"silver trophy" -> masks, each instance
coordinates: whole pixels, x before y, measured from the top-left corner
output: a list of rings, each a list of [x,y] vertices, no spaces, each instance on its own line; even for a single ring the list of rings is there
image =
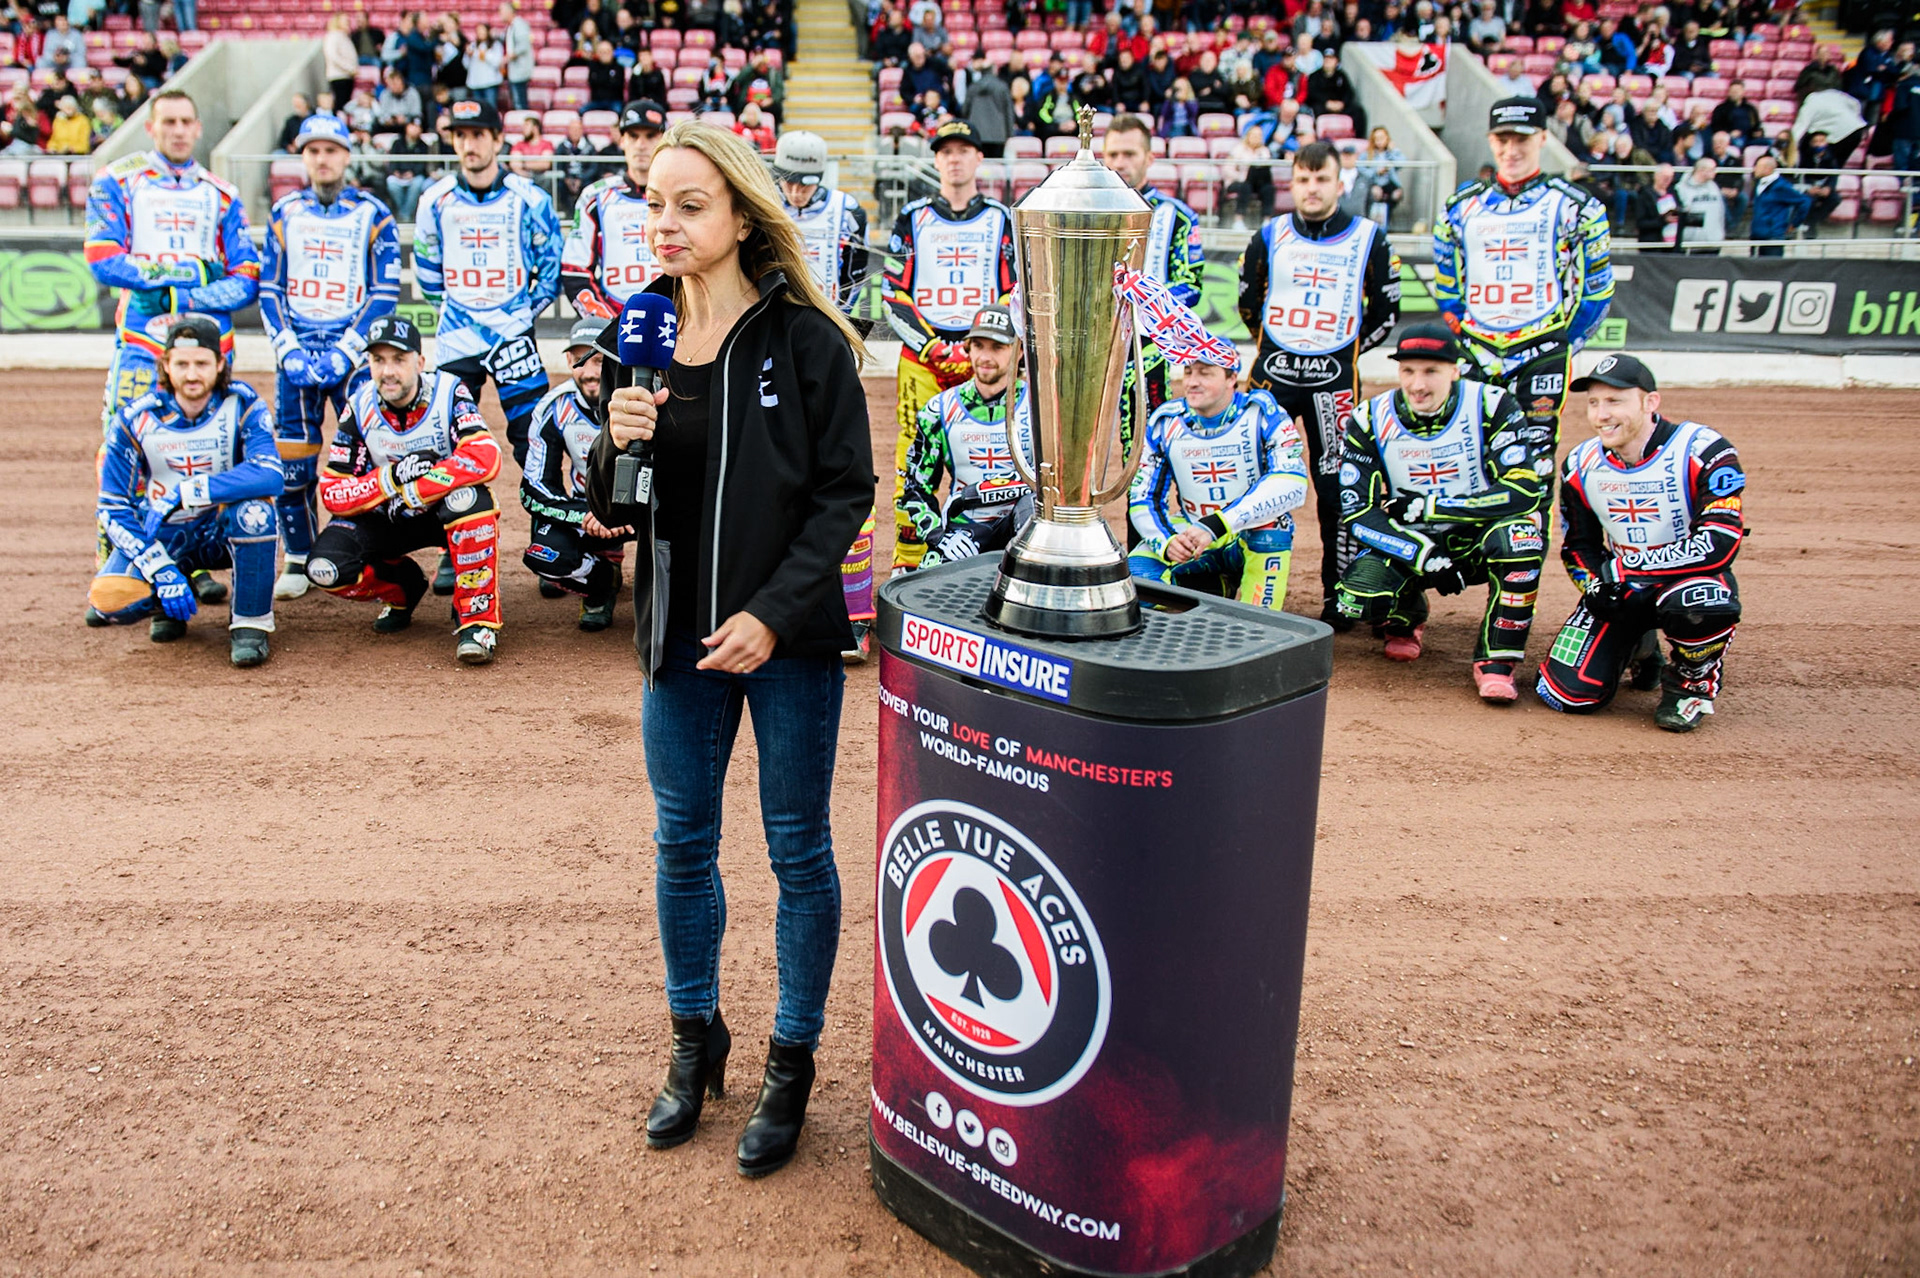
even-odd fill
[[[1008,416],[1009,441],[1020,475],[1036,490],[1036,516],[1006,551],[983,614],[989,622],[1016,633],[1053,638],[1115,637],[1140,628],[1140,608],[1125,556],[1100,514],[1100,506],[1126,493],[1138,464],[1146,417],[1144,376],[1135,376],[1133,447],[1109,482],[1110,463],[1122,420],[1124,375],[1129,353],[1140,370],[1140,341],[1132,306],[1114,291],[1115,263],[1140,271],[1153,214],[1143,199],[1092,155],[1090,108],[1080,108],[1079,151],[1072,161],[1054,172],[1013,210],[1017,269],[1025,307],[1024,374],[1029,383],[1033,457],[1030,472]],[[1014,386],[1008,402],[1019,403],[1019,387]]]

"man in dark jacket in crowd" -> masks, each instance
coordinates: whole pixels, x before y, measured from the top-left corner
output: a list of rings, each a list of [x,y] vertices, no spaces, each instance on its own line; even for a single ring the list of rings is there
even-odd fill
[[[1755,241],[1780,241],[1785,239],[1793,228],[1805,220],[1812,207],[1811,197],[1799,191],[1777,172],[1779,162],[1771,155],[1758,157],[1753,167],[1754,186],[1752,219],[1749,235]],[[1756,246],[1755,255],[1765,257],[1784,256],[1784,246],[1778,242]]]

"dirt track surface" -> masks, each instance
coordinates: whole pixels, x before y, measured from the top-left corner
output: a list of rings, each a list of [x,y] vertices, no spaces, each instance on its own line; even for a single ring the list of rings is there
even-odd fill
[[[723,860],[731,906],[723,999],[737,1038],[733,1088],[687,1147],[650,1154],[638,1130],[665,1063],[666,1031],[628,603],[607,635],[578,634],[572,603],[541,601],[517,560],[526,525],[506,483],[505,631],[496,667],[458,668],[438,617],[397,638],[370,634],[371,608],[315,594],[282,608],[270,666],[243,674],[226,665],[223,608],[171,648],[78,624],[88,574],[99,374],[0,374],[0,517],[9,605],[0,880],[0,1274],[961,1274],[878,1206],[866,1185],[876,669],[851,674],[834,808],[846,902],[845,931],[809,1128],[791,1169],[751,1184],[733,1173],[732,1145],[751,1102],[772,1006],[772,882],[760,841],[750,732],[736,751]],[[1475,703],[1466,671],[1478,601],[1441,600],[1422,662],[1392,667],[1362,635],[1337,640],[1284,1228],[1274,1272],[1895,1274],[1920,1272],[1920,871],[1916,867],[1916,485],[1911,394],[1673,393],[1668,408],[1722,427],[1740,447],[1752,477],[1740,576],[1747,616],[1731,654],[1721,712],[1690,739],[1657,732],[1644,693],[1589,721]],[[1531,653],[1541,657],[1573,591],[1550,570]],[[1292,607],[1318,612],[1311,531],[1296,556]],[[881,469],[891,463],[891,389],[871,384]]]

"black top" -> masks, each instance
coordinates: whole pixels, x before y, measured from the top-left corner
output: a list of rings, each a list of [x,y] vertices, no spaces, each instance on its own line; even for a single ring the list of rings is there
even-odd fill
[[[829,316],[792,300],[783,274],[771,270],[758,281],[759,296],[723,342],[713,367],[702,515],[693,549],[674,546],[669,576],[677,579],[685,568],[696,580],[695,634],[708,635],[735,612],[746,611],[774,630],[777,656],[837,658],[853,641],[840,582],[840,564],[874,503],[876,484],[865,394],[849,344]],[[656,670],[658,647],[652,613],[654,524],[648,520],[635,560],[636,644],[644,671]],[[595,517],[607,522],[616,449],[604,430],[595,441],[588,468],[588,500]],[[616,323],[610,323],[595,346],[617,354]],[[662,276],[648,290],[669,297],[676,281]]]
[[[700,365],[672,364],[667,371],[668,399],[663,406],[654,444],[655,466],[654,485],[659,498],[655,518],[656,538],[673,548],[669,573],[667,626],[672,633],[701,636],[697,566],[712,417],[711,393],[714,363]]]

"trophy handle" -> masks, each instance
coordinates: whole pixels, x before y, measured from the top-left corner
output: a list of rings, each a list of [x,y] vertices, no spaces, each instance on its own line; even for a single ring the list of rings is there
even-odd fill
[[[1133,366],[1135,371],[1134,402],[1135,429],[1131,448],[1123,463],[1121,478],[1116,485],[1092,496],[1091,502],[1096,508],[1127,493],[1138,468],[1145,435],[1148,415],[1145,381],[1147,375],[1142,354],[1142,345],[1137,322],[1133,322],[1133,317],[1129,306],[1129,320],[1133,328]],[[1126,413],[1127,405],[1121,404],[1121,411]]]
[[[1014,466],[1019,477],[1039,496],[1039,484],[1034,473],[1028,467],[1019,444],[1017,426],[1017,406],[1020,402],[1022,378],[1017,374],[1010,381],[1008,393],[1008,408],[1005,419],[1005,431]]]

